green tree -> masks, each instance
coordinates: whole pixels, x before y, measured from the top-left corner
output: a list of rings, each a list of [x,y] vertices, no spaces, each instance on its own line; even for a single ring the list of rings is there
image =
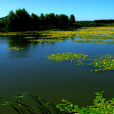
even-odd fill
[[[40,28],[41,30],[46,29],[46,21],[45,17],[43,13],[41,13],[39,19],[40,17],[40,25],[41,23]]]
[[[15,11],[17,12],[15,13],[12,11],[10,12],[7,18],[7,21],[9,30],[14,31],[21,31],[30,30],[30,16],[26,10],[25,12],[25,9],[20,10],[22,9],[20,9]]]
[[[69,20],[68,16],[64,14],[60,14],[59,17],[59,23],[61,28],[67,27],[69,22]]]
[[[15,13],[16,21],[17,25],[16,23],[17,27],[16,30],[21,31],[29,30],[30,28],[30,16],[26,10],[24,9],[21,10],[22,9],[16,10],[16,15]]]
[[[14,32],[15,28],[15,15],[13,11],[10,11],[8,16],[7,19],[8,28],[9,30],[13,30]]]
[[[73,26],[73,23],[75,23],[75,16],[73,14],[71,15],[70,16],[69,22],[70,26]]]
[[[45,24],[45,17],[43,13],[42,14],[41,12],[40,17],[41,24]]]
[[[56,21],[56,18],[54,13],[49,13],[51,14],[46,14],[45,17],[48,24],[50,24],[55,25]]]
[[[55,24],[58,29],[60,26],[59,19],[60,21],[59,15],[57,14],[55,15],[56,21],[56,23]]]
[[[49,29],[51,29],[56,28],[56,24],[57,20],[55,14],[53,13],[49,13],[51,14],[47,14],[45,15],[46,23]]]
[[[0,21],[0,28],[4,28],[6,25],[4,21]]]
[[[31,18],[31,30],[39,30],[40,26],[40,20],[38,16],[36,14],[32,13]]]

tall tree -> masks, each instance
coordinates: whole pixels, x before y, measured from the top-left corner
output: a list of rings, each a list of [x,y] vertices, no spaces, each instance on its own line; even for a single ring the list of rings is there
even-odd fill
[[[60,14],[59,17],[59,21],[60,25],[62,28],[66,26],[68,26],[69,20],[68,16],[64,14]]]
[[[10,11],[8,16],[7,19],[8,29],[11,30],[15,30],[15,15],[13,11]]]
[[[4,28],[6,25],[4,21],[0,21],[0,28]]]
[[[43,13],[41,13],[40,16],[40,20],[42,25],[45,24],[45,17]]]
[[[16,11],[16,15],[15,13],[16,17],[17,25],[17,30],[20,30],[18,31],[22,30],[23,31],[31,29],[29,28],[30,26],[29,27],[30,23],[30,16],[26,10],[24,9],[21,10],[21,9],[17,10]]]
[[[75,16],[73,14],[71,15],[70,16],[69,22],[70,26],[73,26],[73,23],[75,23]]]
[[[40,17],[40,28],[41,30],[46,29],[46,21],[45,17],[43,13],[41,13],[39,19]]]
[[[46,14],[45,16],[47,24],[55,25],[56,21],[56,18],[54,13],[49,13],[51,14]]]
[[[36,14],[32,13],[31,18],[31,30],[39,30],[40,24],[40,20],[38,16]]]

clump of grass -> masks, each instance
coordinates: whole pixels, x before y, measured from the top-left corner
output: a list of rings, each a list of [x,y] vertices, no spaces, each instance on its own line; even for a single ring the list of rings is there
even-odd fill
[[[19,50],[23,50],[24,48],[15,47],[11,47],[9,48],[5,48],[7,49],[19,51]]]

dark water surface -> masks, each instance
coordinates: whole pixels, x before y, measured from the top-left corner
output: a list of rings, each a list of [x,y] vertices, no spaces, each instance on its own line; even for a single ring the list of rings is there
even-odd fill
[[[95,97],[94,93],[96,92],[105,91],[104,95],[107,99],[111,99],[114,95],[114,71],[107,71],[95,73],[94,72],[90,72],[91,69],[95,69],[91,66],[82,66],[76,65],[75,61],[72,62],[68,61],[64,61],[60,63],[61,62],[48,61],[45,57],[53,53],[60,53],[65,52],[80,53],[87,54],[90,56],[98,56],[108,54],[114,54],[114,45],[108,44],[86,43],[76,43],[71,41],[73,40],[69,39],[62,41],[64,42],[46,43],[32,43],[25,40],[19,36],[0,36],[0,96],[6,98],[10,99],[19,94],[24,92],[29,93],[33,95],[39,96],[47,100],[56,104],[61,102],[62,98],[72,102],[73,104],[77,104],[81,106],[91,105]],[[20,47],[24,48],[23,50],[19,51],[14,51],[6,49],[6,47]]]

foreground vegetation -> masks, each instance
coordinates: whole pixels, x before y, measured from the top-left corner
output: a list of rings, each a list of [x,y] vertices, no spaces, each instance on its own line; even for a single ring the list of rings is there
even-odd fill
[[[96,93],[95,92],[96,96],[97,97],[93,100],[93,104],[92,106],[80,107],[77,105],[75,105],[70,102],[66,100],[62,100],[63,102],[63,104],[59,104],[55,105],[53,103],[49,102],[48,102],[45,100],[39,97],[24,93],[14,98],[16,99],[12,100],[8,100],[1,98],[0,97],[1,105],[4,106],[11,106],[15,112],[17,112],[19,114],[26,114],[24,113],[31,114],[54,114],[52,113],[57,114],[71,114],[69,113],[74,114],[74,113],[77,114],[105,114],[114,113],[114,98],[111,100],[107,100],[104,98],[103,97],[103,92],[98,93],[97,91]]]

